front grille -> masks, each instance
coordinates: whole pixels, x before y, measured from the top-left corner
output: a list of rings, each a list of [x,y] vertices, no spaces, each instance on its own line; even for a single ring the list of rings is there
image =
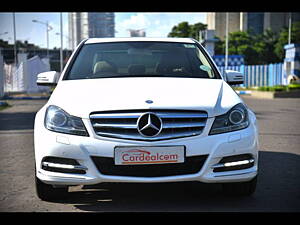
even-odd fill
[[[104,157],[92,156],[91,157],[99,172],[104,175],[121,176],[147,177],[155,177],[170,176],[181,175],[192,174],[196,173],[200,171],[208,156],[209,155],[203,155],[199,156],[186,157],[184,163],[160,164],[136,165],[115,165],[113,158]]]
[[[203,111],[189,110],[123,110],[121,111],[117,111],[95,112],[90,114],[90,119],[93,127],[96,134],[100,136],[124,139],[147,141],[154,141],[185,137],[193,136],[201,134],[206,124],[207,118],[207,113]],[[138,130],[138,119],[145,113],[153,113],[161,119],[162,125],[161,132],[157,135],[152,137],[142,136]]]

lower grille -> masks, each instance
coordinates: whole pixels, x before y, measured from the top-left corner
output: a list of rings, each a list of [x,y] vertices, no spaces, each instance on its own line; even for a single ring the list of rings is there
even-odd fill
[[[124,176],[143,177],[155,177],[170,176],[181,175],[192,174],[196,173],[200,171],[208,156],[209,155],[202,155],[198,156],[186,157],[184,163],[162,164],[156,165],[158,164],[140,165],[114,165],[114,158],[91,156],[91,157],[99,172],[104,175]]]

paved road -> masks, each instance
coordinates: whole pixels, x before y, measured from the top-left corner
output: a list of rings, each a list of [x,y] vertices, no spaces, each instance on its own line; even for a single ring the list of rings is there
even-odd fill
[[[260,172],[257,190],[252,197],[235,198],[223,196],[219,185],[194,183],[196,182],[163,184],[130,184],[114,185],[102,184],[97,186],[81,187],[71,187],[68,200],[59,202],[42,202],[35,195],[34,183],[33,124],[35,113],[46,102],[41,100],[11,101],[13,107],[0,111],[0,212],[16,212],[20,211],[31,212],[43,212],[47,211],[62,212],[82,212],[86,211],[93,212],[120,212],[129,211],[140,212],[144,211],[148,212],[175,211],[202,212],[229,211],[234,212],[238,211],[265,212],[300,212],[300,114],[300,99],[282,99],[268,100],[254,99],[250,97],[243,97],[248,106],[255,111],[260,125]]]

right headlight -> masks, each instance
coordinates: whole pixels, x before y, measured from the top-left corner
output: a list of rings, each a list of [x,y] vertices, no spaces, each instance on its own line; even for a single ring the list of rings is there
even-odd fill
[[[239,103],[226,113],[222,115],[216,117],[214,121],[211,129],[209,135],[211,135],[223,133],[230,132],[243,129],[248,127],[249,123],[249,120],[247,110],[245,106],[241,103]]]

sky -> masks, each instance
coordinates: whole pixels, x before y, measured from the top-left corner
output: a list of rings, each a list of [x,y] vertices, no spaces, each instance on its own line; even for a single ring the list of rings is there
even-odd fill
[[[115,12],[115,31],[116,29],[115,37],[129,37],[128,29],[145,29],[147,37],[166,37],[173,27],[179,23],[185,21],[191,24],[200,22],[206,24],[206,13],[201,12],[197,13],[174,13],[144,13],[134,12],[136,13]],[[55,47],[60,48],[60,36],[55,33],[60,33],[60,13],[57,12],[53,13],[48,12],[46,13],[40,13],[36,12],[32,13],[19,12],[15,13],[16,33],[16,40],[27,41],[43,48],[47,47],[46,36],[46,25],[32,22],[32,20],[37,20],[43,22],[48,21],[49,25],[54,28],[49,32],[49,45],[50,49]],[[0,39],[7,41],[11,44],[13,43],[13,13],[9,12],[10,13],[0,13]],[[63,19],[63,48],[68,48],[68,13],[62,13]]]

